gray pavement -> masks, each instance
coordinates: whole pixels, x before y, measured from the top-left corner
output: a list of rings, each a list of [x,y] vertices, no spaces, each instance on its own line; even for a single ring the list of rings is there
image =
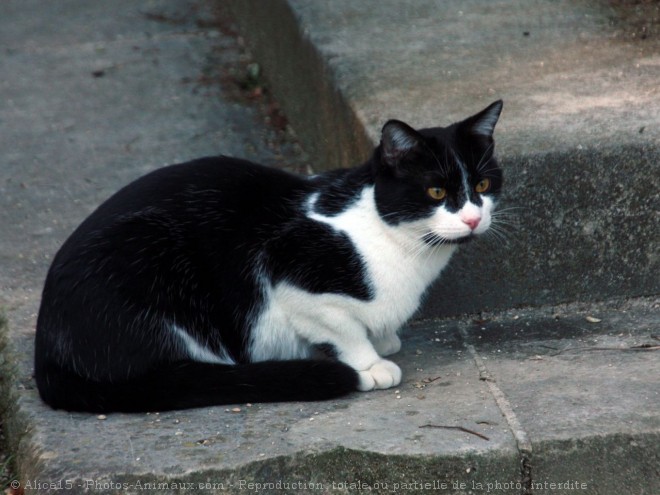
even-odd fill
[[[406,329],[403,350],[396,357],[405,377],[400,387],[323,403],[241,405],[157,414],[115,414],[105,417],[52,411],[39,402],[32,377],[32,342],[41,286],[50,260],[65,237],[99,202],[128,181],[156,167],[203,155],[225,153],[296,169],[305,168],[293,142],[262,123],[262,111],[237,98],[225,82],[245,60],[235,39],[220,31],[211,0],[180,0],[99,2],[34,0],[0,5],[0,264],[0,308],[9,321],[0,334],[0,409],[17,476],[26,492],[135,493],[151,490],[163,493],[343,493],[372,492],[649,494],[660,493],[660,394],[657,193],[648,192],[658,161],[658,98],[652,79],[658,75],[658,36],[647,16],[595,2],[529,2],[530,8],[514,10],[511,2],[446,2],[445,23],[433,24],[435,2],[260,2],[246,19],[231,1],[242,30],[317,168],[358,161],[382,120],[397,116],[417,125],[446,123],[502,95],[510,104],[497,131],[509,183],[505,207],[526,207],[506,246],[486,242],[480,247],[490,278],[458,262],[444,276],[475,280],[476,294],[467,285],[450,288],[454,294],[433,293],[422,316]],[[278,30],[272,48],[290,50],[287,62],[257,45],[268,28],[247,25],[263,16]],[[279,85],[273,62],[283,74],[302,63],[305,76]],[[297,94],[317,122],[304,121],[287,91]],[[443,62],[444,78],[432,78],[430,55]],[[581,63],[562,58],[578,46]],[[511,310],[524,302],[545,306]],[[428,36],[443,37],[443,43],[430,43]],[[445,316],[470,311],[478,316]],[[612,187],[622,196],[612,203]]]

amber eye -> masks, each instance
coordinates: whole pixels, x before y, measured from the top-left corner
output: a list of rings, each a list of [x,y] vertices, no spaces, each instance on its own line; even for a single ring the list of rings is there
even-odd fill
[[[431,187],[427,189],[427,192],[428,196],[435,200],[441,200],[445,198],[447,193],[445,189],[440,187]]]
[[[490,189],[491,183],[489,179],[485,178],[480,181],[475,187],[475,191],[478,193],[484,193]]]

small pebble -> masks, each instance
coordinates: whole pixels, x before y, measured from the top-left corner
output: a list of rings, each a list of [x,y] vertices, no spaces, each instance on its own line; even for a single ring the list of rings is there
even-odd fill
[[[241,412],[241,408],[240,407],[236,407],[231,409],[231,412],[236,413]]]
[[[100,420],[106,420],[107,418],[107,416],[103,414],[101,414],[97,416],[97,419]]]
[[[594,316],[587,316],[585,320],[591,323],[598,323],[602,321],[601,319],[593,317]]]

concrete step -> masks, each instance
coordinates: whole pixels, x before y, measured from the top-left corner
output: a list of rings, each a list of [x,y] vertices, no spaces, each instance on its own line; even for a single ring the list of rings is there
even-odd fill
[[[660,5],[656,2],[554,1],[425,0],[410,2],[387,0],[312,2],[301,0],[270,0],[266,9],[260,0],[227,0],[246,39],[317,167],[347,166],[366,156],[379,139],[380,128],[389,117],[404,120],[416,127],[446,125],[474,113],[499,97],[506,102],[495,133],[497,151],[506,177],[501,209],[506,212],[498,230],[503,234],[463,248],[430,298],[423,316],[442,316],[500,308],[660,294],[659,220],[660,196],[650,185],[660,163]]]
[[[24,371],[14,378],[20,386],[10,393],[8,435],[18,440],[16,453],[22,485],[29,490],[46,481],[72,487],[73,492],[116,493],[119,485],[131,494],[156,485],[161,493],[178,493],[181,486],[217,493],[355,493],[365,489],[420,493],[432,488],[447,493],[527,493],[646,494],[659,493],[660,399],[657,322],[660,300],[644,299],[596,306],[568,306],[482,315],[480,320],[461,319],[418,321],[407,329],[402,352],[393,358],[403,369],[404,379],[398,389],[359,394],[332,402],[240,405],[155,414],[113,414],[106,417],[53,411],[42,404]],[[12,345],[12,353],[23,366],[30,356],[31,339],[26,335]],[[7,389],[2,396],[7,406]]]

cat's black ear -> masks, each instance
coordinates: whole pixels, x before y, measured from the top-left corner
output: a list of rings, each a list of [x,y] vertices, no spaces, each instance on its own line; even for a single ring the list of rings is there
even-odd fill
[[[421,136],[412,128],[403,122],[396,120],[390,120],[383,126],[381,137],[381,155],[385,164],[394,167],[398,165],[404,157],[417,150],[420,146],[422,142]]]
[[[493,103],[483,110],[462,122],[459,127],[472,134],[489,138],[492,138],[495,126],[497,123],[501,113],[503,106],[502,100],[498,100]]]

